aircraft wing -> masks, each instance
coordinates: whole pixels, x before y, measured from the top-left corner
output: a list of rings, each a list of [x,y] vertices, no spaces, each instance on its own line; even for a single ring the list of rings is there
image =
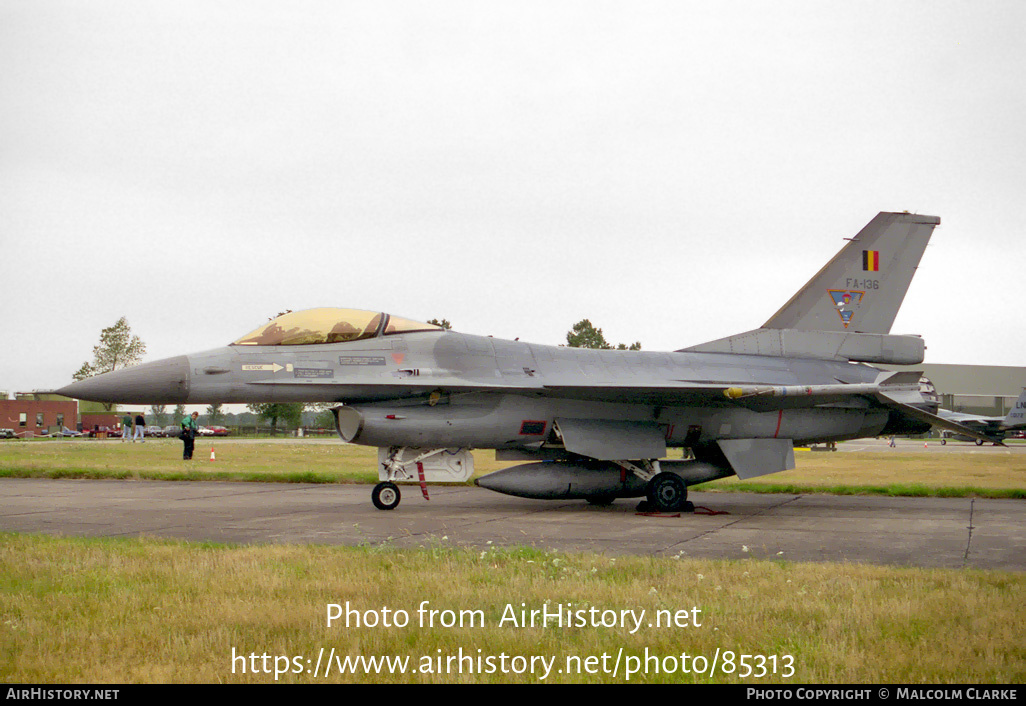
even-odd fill
[[[644,384],[621,382],[583,382],[578,384],[546,385],[538,378],[528,374],[503,376],[493,382],[468,379],[448,370],[411,369],[398,371],[400,375],[390,383],[344,384],[337,387],[366,388],[380,394],[381,399],[438,391],[451,394],[479,392],[499,392],[557,397],[606,402],[716,406],[738,406],[761,412],[810,407],[848,402],[861,396],[930,424],[973,438],[994,442],[1000,441],[979,430],[915,407],[922,400],[919,390],[920,371],[882,372],[873,383],[806,385],[784,385],[736,384],[682,380]],[[260,385],[294,384],[294,381],[269,380],[250,383]]]
[[[884,373],[873,383],[845,383],[814,385],[783,385],[722,383],[681,380],[647,385],[615,382],[574,385],[544,385],[544,393],[553,396],[613,402],[636,402],[717,406],[738,406],[761,412],[843,403],[857,397],[872,397],[882,389],[918,394],[919,373]]]
[[[666,383],[642,384],[617,382],[559,385],[544,385],[541,392],[545,396],[617,403],[670,404],[689,404],[711,406],[727,406],[730,402],[723,394],[728,385],[722,384],[685,381],[673,381]]]
[[[922,399],[919,390],[919,383],[922,373],[918,371],[882,372],[873,383],[774,386],[770,385],[732,385],[681,381],[677,384],[644,386],[615,384],[578,386],[544,386],[547,392],[571,397],[611,401],[662,401],[670,403],[690,402],[714,406],[727,405],[741,406],[760,412],[843,403],[859,397],[872,399],[879,404],[935,426],[984,441],[1000,442],[983,431],[931,413],[916,406]]]
[[[777,393],[774,388],[764,393],[785,397],[792,387],[796,388],[795,392],[811,400],[817,397],[836,397],[840,395],[868,395],[884,406],[893,409],[913,418],[973,438],[1000,444],[1000,440],[988,435],[981,430],[937,415],[915,406],[923,400],[919,390],[919,383],[922,373],[918,371],[905,372],[882,372],[873,383],[866,384],[809,386],[802,392],[802,386],[788,386]]]

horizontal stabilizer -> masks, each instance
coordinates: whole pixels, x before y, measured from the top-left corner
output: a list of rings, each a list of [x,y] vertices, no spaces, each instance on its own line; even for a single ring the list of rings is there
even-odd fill
[[[1001,439],[995,439],[977,430],[906,403],[900,400],[900,395],[883,390],[879,390],[875,395],[876,399],[885,406],[898,411],[906,415],[937,427],[951,431],[971,438],[989,442],[1000,443]]]

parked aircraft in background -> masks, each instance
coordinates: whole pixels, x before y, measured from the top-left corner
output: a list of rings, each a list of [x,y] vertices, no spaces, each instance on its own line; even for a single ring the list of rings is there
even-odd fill
[[[419,482],[426,499],[426,482],[465,481],[474,472],[470,448],[494,448],[499,459],[525,462],[479,478],[479,486],[518,496],[608,502],[616,498],[646,496],[654,509],[670,511],[686,508],[688,485],[732,475],[749,478],[795,467],[793,445],[927,431],[933,425],[976,438],[988,438],[966,425],[937,416],[937,395],[920,392],[920,372],[884,372],[869,364],[921,364],[925,348],[921,337],[889,332],[938,218],[904,213],[880,213],[760,329],[672,352],[577,349],[504,340],[461,333],[385,313],[342,309],[316,309],[284,314],[223,348],[152,362],[76,382],[58,392],[67,396],[108,402],[150,404],[333,402],[338,433],[344,441],[378,447],[379,482],[371,496],[377,508],[392,509],[400,503],[399,481]],[[667,460],[667,448],[690,448],[692,459]]]
[[[938,409],[938,415],[945,419],[972,429],[996,444],[1002,444],[1009,431],[1026,429],[1026,387],[1022,392],[1011,409],[1005,417],[992,417],[955,412],[943,409]],[[951,438],[964,441],[974,441],[978,446],[984,443],[984,438],[967,436],[956,432],[942,431],[942,444],[946,444],[947,439]]]

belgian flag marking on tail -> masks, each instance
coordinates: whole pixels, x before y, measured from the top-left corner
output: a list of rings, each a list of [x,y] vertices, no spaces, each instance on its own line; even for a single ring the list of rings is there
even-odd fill
[[[863,271],[879,271],[879,251],[863,251]]]

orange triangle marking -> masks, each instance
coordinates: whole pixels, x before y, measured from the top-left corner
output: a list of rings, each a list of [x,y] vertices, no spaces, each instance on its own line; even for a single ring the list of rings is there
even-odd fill
[[[403,353],[392,353],[391,355],[393,359],[397,365],[401,364],[404,358],[405,354]]]

